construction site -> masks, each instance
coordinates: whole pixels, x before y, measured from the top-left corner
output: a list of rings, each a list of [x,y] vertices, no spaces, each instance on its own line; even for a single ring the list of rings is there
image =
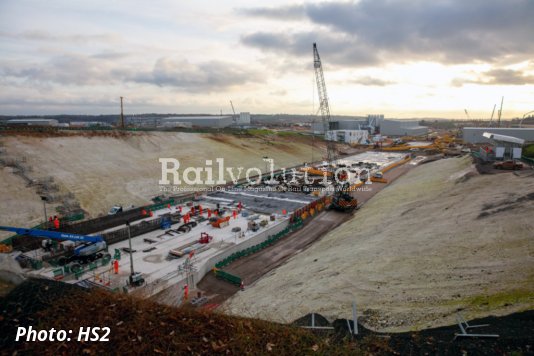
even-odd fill
[[[534,245],[532,241],[534,201],[534,162],[520,153],[529,140],[484,131],[487,142],[466,142],[457,131],[403,125],[402,130],[412,130],[414,135],[380,135],[380,120],[373,118],[360,125],[357,144],[327,138],[333,128],[321,60],[314,43],[314,68],[324,137],[267,130],[253,132],[225,133],[137,132],[119,129],[101,132],[21,129],[8,127],[0,132],[1,191],[4,197],[0,213],[1,251],[0,276],[9,290],[26,279],[52,281],[83,290],[131,297],[170,306],[262,320],[320,330],[333,330],[336,319],[344,321],[348,335],[357,336],[358,324],[369,333],[408,333],[431,328],[452,328],[440,334],[452,350],[460,348],[454,339],[493,339],[500,330],[476,334],[464,329],[468,319],[506,316],[534,309]],[[243,169],[258,167],[255,175],[234,179],[232,172],[222,171],[225,183],[208,187],[162,186],[160,157],[179,157],[182,167],[198,167],[206,159],[222,158]],[[499,344],[476,345],[492,349]],[[225,350],[218,343],[212,350]],[[265,159],[274,160],[270,168]]]

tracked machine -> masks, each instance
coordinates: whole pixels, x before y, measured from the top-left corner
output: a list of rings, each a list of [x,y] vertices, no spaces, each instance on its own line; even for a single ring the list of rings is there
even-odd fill
[[[327,93],[321,61],[316,43],[313,43],[314,68],[319,98],[323,126],[325,135],[330,129],[330,123],[331,119]],[[339,176],[335,185],[335,191],[332,198],[332,202],[329,208],[344,212],[351,212],[356,209],[358,204],[356,199],[351,196],[349,189],[350,185],[348,181]],[[326,143],[327,149],[327,155],[326,160],[328,165],[325,174],[333,177],[335,169],[334,165],[336,160],[336,151],[335,142],[328,139]]]

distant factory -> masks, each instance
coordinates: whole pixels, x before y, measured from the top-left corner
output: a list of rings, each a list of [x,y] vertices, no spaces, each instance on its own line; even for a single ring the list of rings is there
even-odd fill
[[[420,125],[418,120],[383,120],[380,126],[380,133],[385,136],[420,136],[428,134],[428,127]]]
[[[37,118],[33,118],[15,119],[7,120],[6,123],[8,125],[32,126],[50,126],[55,127],[59,124],[58,120],[41,118],[35,117]]]
[[[420,136],[428,134],[428,128],[425,126],[421,126],[417,120],[400,120],[384,119],[384,115],[369,115],[365,118],[353,120],[341,120],[331,121],[328,130],[333,132],[325,132],[324,127],[322,122],[314,122],[311,127],[311,131],[315,134],[325,134],[327,139],[349,143],[353,141],[363,142],[369,139],[363,131],[370,135],[374,135],[379,133],[383,136]]]

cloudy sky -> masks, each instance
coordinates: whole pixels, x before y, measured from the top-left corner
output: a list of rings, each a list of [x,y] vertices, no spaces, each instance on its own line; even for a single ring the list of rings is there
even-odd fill
[[[0,0],[0,114],[107,114],[119,112],[119,96],[125,96],[125,113],[230,113],[230,99],[238,110],[256,113],[315,113],[318,107],[313,72],[312,42],[317,42],[323,64],[332,114],[349,115],[384,114],[388,117],[439,117],[464,118],[466,108],[471,117],[489,118],[494,107],[504,95],[503,118],[519,117],[534,108],[534,0],[428,0],[292,1],[208,0],[182,1],[164,0],[142,1],[96,0],[84,1]]]

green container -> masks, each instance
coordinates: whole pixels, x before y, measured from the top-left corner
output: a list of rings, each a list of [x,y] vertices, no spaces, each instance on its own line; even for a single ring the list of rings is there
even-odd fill
[[[38,270],[42,268],[43,266],[43,262],[40,260],[31,260],[31,265],[34,270]]]
[[[101,259],[101,266],[105,266],[109,264],[111,260],[111,255],[107,254]]]
[[[64,276],[64,272],[62,268],[58,268],[58,269],[53,270],[53,274],[55,278],[62,276]]]

